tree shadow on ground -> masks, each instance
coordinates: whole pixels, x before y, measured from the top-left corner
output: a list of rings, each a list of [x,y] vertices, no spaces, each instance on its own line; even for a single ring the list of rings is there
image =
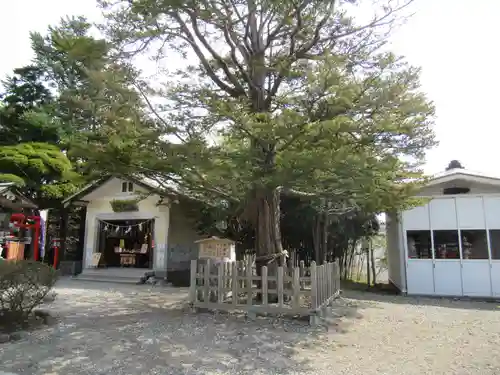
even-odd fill
[[[59,287],[57,300],[48,308],[62,316],[60,324],[32,335],[28,339],[2,347],[0,358],[3,368],[9,371],[36,374],[56,373],[61,375],[100,374],[194,374],[274,374],[315,373],[313,362],[317,348],[325,344],[326,335],[324,326],[311,327],[308,322],[294,319],[259,317],[254,321],[248,320],[245,315],[207,312],[194,313],[186,305],[187,289],[135,286],[106,286],[96,283],[76,283],[72,285]],[[338,319],[338,323],[329,322],[330,329],[340,333],[346,333],[351,319]],[[356,305],[346,307],[342,313],[344,317],[355,317]]]
[[[406,296],[378,288],[368,288],[365,283],[364,288],[360,286],[349,284],[344,284],[342,294],[345,297],[351,300],[363,302],[375,302],[421,306],[430,306],[455,309],[475,310],[500,311],[500,300],[496,299],[477,298],[453,298],[441,297],[419,296]]]

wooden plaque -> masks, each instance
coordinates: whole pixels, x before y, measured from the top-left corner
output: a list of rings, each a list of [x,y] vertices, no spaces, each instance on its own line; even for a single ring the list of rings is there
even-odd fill
[[[93,253],[92,257],[91,266],[97,268],[99,265],[101,258],[101,253]]]

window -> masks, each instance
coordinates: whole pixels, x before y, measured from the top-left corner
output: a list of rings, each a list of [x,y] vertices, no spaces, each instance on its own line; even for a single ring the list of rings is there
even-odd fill
[[[122,192],[133,192],[133,183],[131,182],[122,182]]]
[[[432,259],[431,250],[431,232],[427,230],[428,231],[407,231],[408,257],[411,259]]]
[[[460,259],[459,242],[458,234],[458,230],[437,230],[433,231],[434,243],[434,253],[436,259]]]
[[[500,260],[500,230],[491,230],[489,231],[490,237],[491,255],[492,259],[499,260]]]
[[[466,187],[449,187],[443,189],[443,195],[451,195],[466,194],[470,192],[470,188]]]
[[[488,251],[487,236],[485,230],[461,230],[462,242],[462,255],[463,259],[489,259]]]

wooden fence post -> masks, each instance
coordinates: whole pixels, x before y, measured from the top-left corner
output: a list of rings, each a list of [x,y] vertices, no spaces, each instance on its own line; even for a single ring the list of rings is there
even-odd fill
[[[242,276],[244,276],[244,262],[242,261],[238,261],[238,273]],[[239,280],[238,282],[240,283],[238,287],[240,290],[244,290],[245,288],[245,281],[242,277],[242,279],[237,279]]]
[[[238,289],[239,285],[238,276],[238,262],[236,261],[232,263],[232,303],[235,307],[238,303]]]
[[[217,272],[218,270],[217,279],[217,303],[222,304],[224,296],[224,286],[225,288],[223,274],[225,266],[223,262],[219,262],[217,266]]]
[[[324,300],[324,264],[322,264],[322,265],[318,267],[318,307],[319,307],[323,304]]]
[[[204,302],[206,303],[210,302],[210,281],[211,263],[211,259],[208,258],[206,261],[204,273]]]
[[[225,295],[226,299],[228,295],[228,289],[232,288],[231,287],[231,270],[230,263],[228,262],[224,262],[224,272],[225,288],[226,290]]]
[[[261,271],[261,285],[262,305],[264,305],[264,306],[268,305],[268,271],[267,266],[262,266]]]
[[[253,293],[252,289],[253,285],[252,274],[252,259],[250,256],[247,258],[246,267],[246,285],[247,301],[247,305],[252,305],[253,299]]]
[[[317,292],[318,294],[317,285],[317,271],[316,262],[312,260],[310,267],[311,288],[311,305],[312,309],[316,309],[317,307],[317,301],[318,297]]]
[[[316,262],[312,261],[310,265],[310,269],[311,291],[311,308],[314,312],[313,313],[310,317],[310,325],[314,326],[318,323],[318,319],[316,315],[316,311],[318,304],[318,299],[317,276],[317,271]]]
[[[340,283],[340,268],[339,261],[338,257],[335,261],[335,273],[336,289],[335,293],[339,292],[341,288]]]
[[[277,272],[277,284],[278,304],[280,308],[282,308],[284,303],[283,293],[284,291],[284,272],[283,267],[278,267]]]
[[[197,295],[196,291],[197,283],[197,260],[191,260],[190,277],[190,286],[189,299],[191,303],[195,303],[197,300]]]
[[[328,274],[327,281],[328,279],[327,287],[327,291],[328,299],[332,296],[333,292],[332,281],[333,283],[333,276],[332,272],[333,270],[332,265],[334,265],[330,262],[328,263],[327,264],[327,270]]]
[[[293,272],[293,281],[292,286],[293,296],[293,300],[292,304],[293,308],[298,309],[300,308],[300,292],[301,288],[300,283],[300,268],[298,267],[294,267]]]
[[[305,276],[305,263],[302,259],[299,263],[300,274],[300,278],[306,277]],[[304,288],[305,288],[305,283],[303,280],[301,283],[301,287]]]

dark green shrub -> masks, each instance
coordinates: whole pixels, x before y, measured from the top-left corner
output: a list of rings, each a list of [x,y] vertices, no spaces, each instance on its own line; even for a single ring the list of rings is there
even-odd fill
[[[57,279],[57,273],[54,269],[47,265],[39,262],[31,261],[10,261],[0,260],[0,326],[5,329],[24,324],[30,316],[34,308],[42,304],[44,299],[53,287]]]

